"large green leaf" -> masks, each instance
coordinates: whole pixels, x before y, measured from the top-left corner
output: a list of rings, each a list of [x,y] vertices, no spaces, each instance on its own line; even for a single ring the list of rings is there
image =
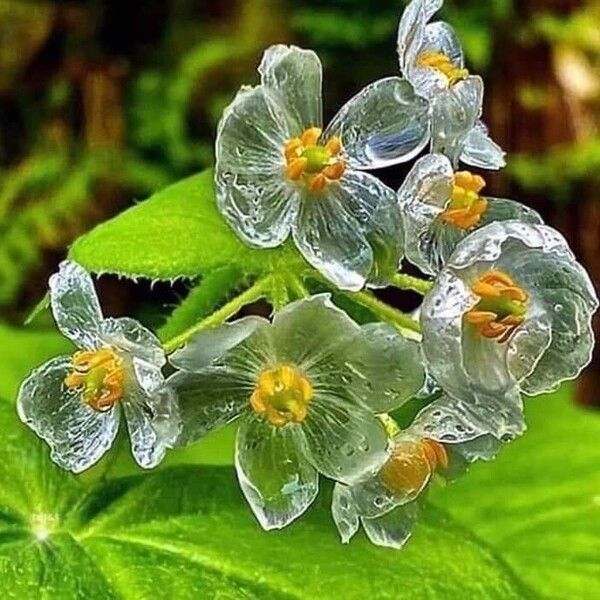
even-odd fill
[[[600,411],[575,407],[568,399],[569,387],[565,386],[558,394],[526,400],[529,431],[521,438],[506,448],[493,465],[475,465],[470,474],[450,487],[436,494],[436,502],[460,522],[474,532],[501,556],[525,584],[541,593],[545,598],[570,599],[599,598],[600,592]]]
[[[290,244],[274,250],[251,249],[238,239],[222,218],[215,205],[212,171],[206,171],[169,186],[112,219],[101,224],[75,242],[68,255],[91,271],[98,273],[113,273],[132,278],[143,277],[153,279],[170,280],[182,277],[195,278],[226,266],[236,266],[244,273],[266,273],[305,264]]]

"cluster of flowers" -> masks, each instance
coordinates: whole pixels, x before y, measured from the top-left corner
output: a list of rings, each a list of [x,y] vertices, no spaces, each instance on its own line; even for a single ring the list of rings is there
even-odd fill
[[[593,286],[560,234],[544,224],[535,212],[513,201],[484,196],[484,178],[458,168],[459,163],[496,170],[504,164],[503,152],[490,138],[481,120],[483,82],[464,68],[462,49],[450,25],[430,21],[443,0],[412,0],[401,19],[398,40],[401,77],[389,77],[369,85],[343,107],[324,131],[321,127],[321,63],[313,52],[285,46],[269,47],[260,66],[261,84],[242,88],[222,117],[216,141],[216,198],[223,216],[242,239],[257,247],[277,247],[291,235],[300,253],[332,287],[350,291],[389,284],[404,256],[434,279],[420,310],[421,336],[407,336],[401,329],[380,322],[359,326],[325,294],[308,295],[275,312],[272,320],[250,316],[198,331],[168,357],[156,337],[132,318],[103,319],[90,276],[77,264],[65,261],[50,281],[51,306],[58,328],[81,349],[72,356],[55,358],[32,373],[20,388],[18,415],[50,445],[54,462],[77,473],[97,462],[114,441],[123,410],[135,459],[146,469],[158,464],[168,448],[192,443],[216,428],[239,418],[234,462],[242,490],[264,529],[282,528],[301,515],[317,497],[319,474],[336,481],[331,512],[344,542],[362,526],[373,543],[400,548],[408,538],[424,493],[434,478],[453,479],[476,460],[491,460],[503,444],[524,432],[521,394],[539,395],[576,376],[589,361],[593,344],[591,317],[598,305]],[[415,158],[430,143],[430,152],[417,161],[397,194],[364,170],[388,166]],[[435,394],[407,427],[400,428],[389,413],[435,389]]]

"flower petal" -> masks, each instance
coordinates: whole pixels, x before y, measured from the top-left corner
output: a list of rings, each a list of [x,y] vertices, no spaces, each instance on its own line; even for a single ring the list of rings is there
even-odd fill
[[[590,361],[594,344],[594,338],[591,319],[598,306],[594,289],[588,275],[580,265],[569,259],[559,260],[551,253],[545,255],[535,252],[530,252],[531,256],[527,262],[523,257],[519,262],[512,256],[503,258],[519,273],[519,281],[529,292],[536,303],[543,303],[545,314],[551,333],[545,350],[539,361],[528,369],[515,370],[523,362],[520,355],[514,357],[513,371],[516,377],[524,377],[522,384],[523,390],[529,394],[537,394],[553,390],[562,381],[576,377]]]
[[[169,362],[176,368],[191,372],[198,371],[224,356],[229,351],[251,336],[257,329],[269,327],[269,321],[260,317],[249,316],[213,328],[202,330],[192,336],[186,345],[172,353],[169,357]]]
[[[223,114],[217,133],[215,179],[217,205],[232,228],[246,243],[261,247],[273,247],[282,243],[289,234],[290,224],[295,218],[298,210],[299,196],[295,187],[284,176],[285,165],[284,148],[287,141],[301,133],[302,128],[281,104],[279,97],[273,92],[263,86],[252,88],[243,88]]]
[[[241,88],[232,102],[225,110],[217,130],[216,147],[216,174],[231,173],[238,175],[270,175],[282,173],[285,166],[284,147],[287,141],[301,133],[302,127],[285,108],[277,95],[263,86],[250,87],[246,86]]]
[[[81,400],[80,392],[66,388],[64,381],[71,365],[71,357],[64,356],[53,359],[32,372],[20,387],[17,402],[17,408],[20,419],[50,445],[52,460],[61,467],[77,474],[97,463],[111,446],[118,431],[120,412],[118,407],[102,413],[93,410]]]
[[[174,390],[177,398],[181,422],[181,430],[176,442],[176,446],[185,446],[196,442],[209,432],[234,420],[248,407],[254,384],[253,380],[240,374],[225,368],[208,368],[204,371],[196,373],[178,371],[167,379],[166,386]]]
[[[154,334],[134,319],[127,317],[120,318],[106,318],[99,325],[99,335],[103,343],[131,355],[139,358],[157,367],[162,367],[166,362],[165,353],[159,340]]]
[[[377,470],[387,458],[387,437],[380,421],[370,412],[359,406],[355,406],[332,395],[317,394],[311,402],[306,419],[302,424],[309,450],[309,459],[319,472],[330,478],[343,483],[353,483],[362,477]]]
[[[341,357],[343,361],[339,368],[346,382],[347,391],[362,403],[378,413],[388,412],[399,407],[415,395],[422,387],[425,380],[425,373],[419,344],[402,336],[397,330],[384,323],[373,323],[362,326],[362,335],[351,342]]]
[[[346,191],[338,184],[329,184],[330,191],[326,197],[305,201],[302,205],[298,220],[292,227],[292,234],[297,247],[307,261],[340,289],[359,291],[364,285],[373,265],[373,252],[357,220],[344,202],[348,197]],[[337,193],[331,193],[335,185]]]
[[[418,53],[422,46],[425,34],[425,27],[427,23],[432,17],[443,6],[443,0],[412,0],[403,12],[399,25],[397,46],[400,64],[400,70],[406,75],[408,66],[415,61]]]
[[[359,528],[360,524],[359,516],[356,510],[349,488],[342,484],[336,483],[334,487],[331,508],[332,516],[341,538],[342,543],[347,544],[357,532]]]
[[[129,433],[132,454],[139,465],[144,468],[149,469],[158,465],[164,458],[167,448],[172,448],[180,432],[180,420],[174,392],[168,388],[164,386],[149,396],[137,389],[130,390],[123,400],[123,408]]]
[[[376,169],[411,160],[424,148],[429,139],[429,127],[428,104],[424,99],[416,95],[410,83],[397,77],[391,77],[371,83],[346,103],[333,119],[324,134],[324,140],[336,136],[341,138],[344,158],[352,169]]]
[[[297,426],[273,427],[260,416],[251,416],[244,420],[239,429],[236,440],[235,463],[239,482],[245,496],[260,524],[266,530],[281,529],[303,514],[316,498],[318,491],[318,473],[305,458],[304,441]]]
[[[293,364],[308,373],[319,367],[328,367],[332,362],[339,363],[340,350],[353,342],[361,333],[359,326],[342,310],[333,304],[330,294],[319,294],[291,303],[275,314],[272,326],[273,352],[275,361]],[[319,385],[316,380],[313,385]]]
[[[462,399],[454,398],[445,394],[421,410],[415,418],[409,429],[416,435],[424,438],[428,438],[450,445],[461,445],[486,436],[493,435],[496,439],[506,436],[514,437],[521,434],[525,429],[522,412],[522,407],[518,394],[509,395],[504,399],[487,396],[470,396],[466,393]]]
[[[62,333],[79,347],[92,349],[99,345],[97,330],[102,318],[102,314],[97,295],[90,275],[78,264],[72,261],[63,261],[59,267],[59,271],[51,276],[49,281],[51,308],[58,327]]]
[[[282,105],[294,116],[296,121],[305,129],[313,126],[320,127],[322,123],[322,65],[317,55],[312,50],[305,50],[297,47],[278,44],[270,47],[265,52],[258,70],[261,75],[261,82],[279,95]]]
[[[445,154],[456,168],[463,149],[466,138],[481,115],[484,89],[482,79],[477,76],[470,76],[465,80],[459,82],[451,88],[437,95],[432,105],[432,142],[431,146],[432,152]]]
[[[218,170],[215,178],[217,199],[221,211],[234,231],[248,244],[257,247],[269,248],[279,246],[288,238],[291,226],[297,217],[301,200],[301,196],[296,186],[285,178],[283,171],[269,175],[259,174],[243,174],[230,171]]]
[[[454,176],[454,171],[448,158],[442,154],[427,154],[416,162],[406,177],[402,186],[398,191],[398,201],[403,209],[409,205],[415,203],[427,204],[441,209],[445,208],[451,196]]]
[[[494,170],[498,170],[506,166],[505,156],[506,154],[499,145],[490,138],[487,128],[483,122],[478,121],[468,134],[464,142],[460,159],[464,163],[478,168]]]
[[[362,523],[369,540],[374,544],[380,546],[397,549],[401,549],[412,535],[412,530],[417,520],[419,511],[417,501],[401,506],[400,506],[382,516],[375,518],[363,518]]]

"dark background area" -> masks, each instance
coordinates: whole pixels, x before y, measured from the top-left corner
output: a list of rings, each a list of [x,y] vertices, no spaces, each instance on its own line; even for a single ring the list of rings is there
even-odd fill
[[[168,183],[211,166],[216,122],[240,84],[256,82],[256,69],[265,46],[277,42],[294,43],[317,50],[324,64],[325,116],[330,118],[343,102],[372,80],[397,73],[395,38],[403,1],[365,0],[226,0],[212,3],[204,0],[51,2],[0,0],[0,314],[4,321],[19,325],[45,292],[47,279],[76,237]],[[564,233],[596,282],[600,280],[600,206],[597,201],[600,173],[600,2],[596,0],[449,0],[440,16],[455,25],[464,44],[470,69],[483,75],[487,86],[485,119],[494,137],[509,154],[509,167],[500,174],[486,174],[489,195],[515,198],[539,210],[548,222]],[[186,284],[129,283],[104,276],[100,283],[107,312],[133,314],[156,326],[187,291]],[[600,368],[598,358],[579,383],[580,401],[599,405]],[[407,310],[417,301],[409,295],[383,291],[384,298]],[[379,173],[388,184],[397,189],[407,169],[403,166]]]

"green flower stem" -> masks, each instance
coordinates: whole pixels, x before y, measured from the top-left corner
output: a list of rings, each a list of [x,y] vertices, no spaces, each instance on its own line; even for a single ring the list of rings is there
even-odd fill
[[[304,284],[299,276],[294,274],[290,274],[288,281],[290,291],[299,299],[309,297],[310,293]]]
[[[373,313],[385,321],[401,329],[406,329],[417,333],[421,332],[420,324],[408,315],[388,305],[377,298],[371,293],[367,291],[345,294],[350,300],[367,308]]]
[[[403,290],[411,290],[423,295],[424,295],[430,290],[433,285],[433,281],[420,278],[402,273],[398,273],[392,277],[391,283],[393,286]]]
[[[221,324],[240,310],[244,306],[269,295],[271,288],[271,277],[267,276],[257,281],[248,289],[224,305],[219,309],[204,319],[200,321],[183,332],[163,344],[164,352],[169,354],[184,344],[196,333],[207,328]]]

